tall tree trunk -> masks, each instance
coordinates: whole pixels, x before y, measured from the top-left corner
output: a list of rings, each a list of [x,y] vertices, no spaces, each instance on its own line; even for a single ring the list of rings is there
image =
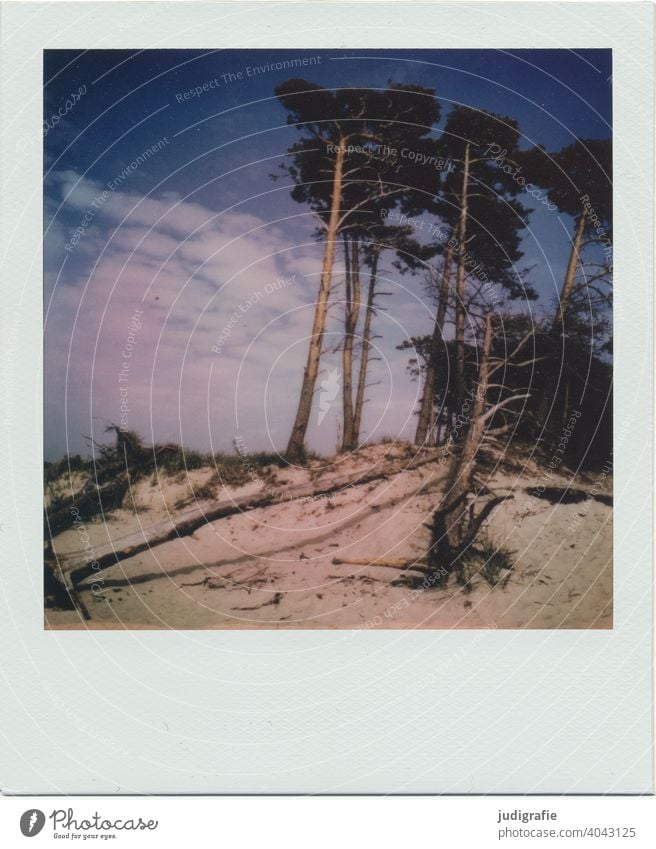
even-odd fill
[[[561,330],[573,289],[580,258],[581,245],[585,228],[586,218],[586,211],[583,207],[576,226],[575,236],[572,245],[565,277],[561,293],[558,309],[554,318],[552,328],[555,334]]]
[[[492,341],[492,318],[489,314],[485,320],[484,333],[477,387],[471,408],[469,428],[460,453],[454,460],[445,489],[447,496],[433,516],[431,532],[431,546],[427,560],[432,572],[446,577],[454,568],[458,568],[461,555],[472,542],[485,519],[503,498],[495,498],[487,503],[476,518],[473,513],[473,507],[468,509],[467,498],[472,491],[475,462],[484,434],[486,403],[489,379],[489,360]]]
[[[483,417],[485,410],[489,379],[489,360],[492,338],[492,318],[489,314],[485,320],[484,332],[477,386],[470,414],[470,421],[463,447],[458,459],[453,468],[447,489],[449,502],[457,502],[462,495],[471,492],[474,467],[474,461],[481,444],[485,424]]]
[[[465,299],[465,251],[467,234],[468,192],[470,157],[470,145],[468,141],[465,146],[465,153],[463,167],[463,178],[460,203],[460,211],[458,231],[458,257],[456,282],[455,327],[456,365],[455,371],[456,391],[456,416],[460,413],[464,401],[465,387],[465,322],[466,318]]]
[[[380,254],[380,248],[376,248],[373,256],[368,290],[366,310],[363,330],[362,347],[355,405],[353,430],[355,443],[359,442],[360,434],[369,357],[369,353],[371,345],[371,329],[378,263]]]
[[[569,413],[571,382],[569,375],[565,378],[564,395],[561,411],[561,428],[564,430],[569,419]]]
[[[345,335],[343,349],[343,431],[342,450],[347,451],[353,450],[356,446],[356,438],[354,432],[353,388],[353,353],[355,333],[359,316],[361,291],[360,282],[360,269],[359,242],[357,237],[353,237],[350,241],[351,254],[347,278],[345,312]],[[345,248],[348,253],[349,247],[345,242]]]
[[[450,244],[445,255],[439,294],[438,308],[436,314],[428,361],[426,369],[415,440],[416,445],[425,445],[429,439],[433,424],[434,402],[434,388],[440,351],[443,344],[443,332],[449,298],[450,282],[454,245]]]
[[[559,304],[551,328],[551,333],[554,343],[554,351],[559,335],[564,331],[564,322],[574,286],[577,270],[580,260],[581,246],[585,229],[586,217],[586,210],[584,206],[577,222],[575,233],[571,248],[565,276],[560,296]],[[537,414],[539,427],[546,428],[548,424],[550,405],[552,405],[556,397],[559,379],[557,361],[546,360],[547,370],[546,377]]]
[[[310,416],[326,322],[338,230],[343,177],[344,153],[343,139],[338,140],[332,191],[331,209],[327,229],[323,263],[306,366],[305,366],[296,416],[286,450],[287,456],[291,459],[297,458],[303,454],[305,437]]]

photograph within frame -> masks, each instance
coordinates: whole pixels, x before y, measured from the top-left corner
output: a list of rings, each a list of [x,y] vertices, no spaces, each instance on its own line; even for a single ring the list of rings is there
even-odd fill
[[[612,293],[611,50],[392,50],[44,51],[45,521],[45,619],[47,629],[168,629],[612,628]]]

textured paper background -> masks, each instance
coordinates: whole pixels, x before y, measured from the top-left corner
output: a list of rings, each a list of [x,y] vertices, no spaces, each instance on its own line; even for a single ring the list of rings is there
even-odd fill
[[[2,5],[1,162],[3,416],[2,467],[0,631],[3,697],[0,708],[0,787],[7,793],[389,792],[511,793],[651,792],[652,784],[651,639],[652,201],[652,4],[368,4],[278,4],[106,3]],[[615,241],[615,610],[613,631],[230,632],[47,632],[43,630],[42,575],[41,240],[41,164],[42,50],[46,48],[269,47],[614,48]]]

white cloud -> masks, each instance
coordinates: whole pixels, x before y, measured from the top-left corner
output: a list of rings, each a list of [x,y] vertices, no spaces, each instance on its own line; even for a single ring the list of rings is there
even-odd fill
[[[120,422],[121,388],[127,388],[129,426],[157,439],[181,441],[192,446],[229,450],[238,426],[254,449],[271,448],[266,433],[266,419],[279,448],[283,446],[292,420],[306,354],[322,259],[322,245],[312,240],[313,223],[309,217],[297,217],[287,226],[268,222],[251,213],[230,211],[220,214],[170,193],[154,198],[119,189],[98,207],[90,226],[71,251],[53,299],[46,326],[46,362],[47,452],[63,454],[66,429],[74,451],[83,449],[81,434],[100,435],[105,422]],[[66,254],[64,246],[72,230],[104,188],[69,170],[52,176],[57,193],[48,200],[52,211],[63,201],[62,213],[51,223],[46,268],[49,287]],[[386,343],[390,359],[403,334],[395,326]],[[321,450],[333,450],[335,433],[315,435]],[[340,331],[340,312],[333,306],[328,330]],[[232,318],[237,314],[218,354],[212,349]],[[397,355],[395,379],[402,380],[404,364]],[[131,318],[139,308],[139,329],[131,328]],[[119,384],[119,373],[127,372],[127,383]],[[339,280],[342,265],[336,263],[335,281]],[[379,328],[390,322],[381,316],[377,320]],[[130,358],[123,356],[131,338]],[[403,405],[411,402],[405,387]],[[421,310],[412,306],[413,321]]]

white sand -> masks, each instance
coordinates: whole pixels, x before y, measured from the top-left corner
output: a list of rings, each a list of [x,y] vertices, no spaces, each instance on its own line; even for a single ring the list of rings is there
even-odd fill
[[[500,572],[502,581],[493,587],[480,575],[474,576],[468,592],[451,577],[447,587],[423,589],[390,585],[401,577],[398,570],[376,566],[335,565],[332,559],[413,559],[421,557],[430,537],[425,525],[438,503],[446,467],[438,462],[363,486],[354,486],[333,497],[293,502],[243,513],[207,525],[189,537],[162,544],[100,573],[92,590],[90,580],[81,584],[80,595],[92,618],[84,622],[76,612],[47,610],[46,619],[49,628],[491,628],[612,628],[612,507],[591,498],[573,504],[557,504],[531,497],[526,490],[541,485],[611,493],[611,480],[595,476],[551,475],[527,458],[517,471],[505,464],[492,468],[483,483],[500,494],[512,492],[515,497],[494,510],[485,534],[498,545],[513,550],[514,570]],[[211,478],[211,468],[189,473],[190,480],[142,480],[132,491],[139,511],[121,509],[86,527],[93,546],[118,539],[176,514],[176,506]],[[386,459],[411,455],[407,446],[377,445],[303,469],[275,470],[273,485],[279,490],[303,481],[325,484],[346,474],[379,467]],[[77,531],[69,529],[54,541],[55,551],[65,553],[80,547]],[[244,488],[216,491],[219,497],[261,492],[265,482],[254,479]]]

